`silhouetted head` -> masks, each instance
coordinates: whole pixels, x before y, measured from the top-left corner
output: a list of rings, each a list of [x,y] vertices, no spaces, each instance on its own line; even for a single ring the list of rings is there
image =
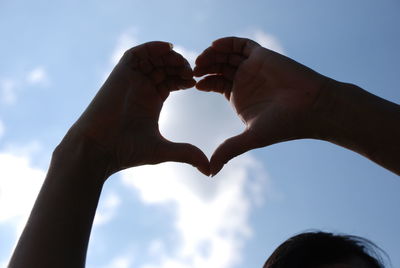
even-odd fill
[[[384,268],[383,264],[378,259],[378,257],[372,257],[372,251],[376,254],[375,249],[379,249],[373,243],[365,239],[356,236],[338,235],[322,232],[307,232],[295,236],[287,240],[277,248],[264,264],[264,268]]]

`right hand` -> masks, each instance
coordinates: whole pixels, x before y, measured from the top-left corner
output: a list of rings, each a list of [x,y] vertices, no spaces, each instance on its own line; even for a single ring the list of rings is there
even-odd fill
[[[198,77],[208,75],[197,83],[196,88],[203,91],[212,91],[222,93],[228,99],[235,109],[238,115],[246,125],[246,129],[240,134],[224,141],[214,152],[210,161],[210,171],[212,175],[216,175],[229,160],[247,151],[284,141],[312,137],[312,113],[313,106],[321,90],[330,79],[284,56],[263,47],[252,40],[234,37],[227,37],[216,40],[197,58],[194,75]]]

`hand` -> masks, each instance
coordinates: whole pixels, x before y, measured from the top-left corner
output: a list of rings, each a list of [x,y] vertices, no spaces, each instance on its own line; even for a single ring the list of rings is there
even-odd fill
[[[104,151],[109,163],[110,174],[126,168],[148,164],[155,164],[167,161],[185,162],[196,167],[203,173],[208,175],[209,169],[209,163],[207,158],[201,150],[190,144],[172,142],[164,138],[160,133],[158,125],[158,120],[163,103],[171,91],[189,88],[195,85],[193,77],[193,72],[188,62],[179,54],[172,50],[172,45],[165,42],[151,42],[129,49],[125,53],[91,103],[69,132],[65,141],[71,136],[87,139],[91,145]]]
[[[197,83],[196,88],[203,91],[212,91],[222,93],[228,99],[235,109],[238,115],[246,125],[244,132],[223,142],[212,155],[210,162],[210,171],[212,175],[216,175],[229,160],[249,150],[262,147],[283,141],[311,137],[313,129],[312,118],[313,105],[328,78],[323,76],[304,66],[284,56],[262,47],[252,40],[232,37],[215,40],[197,59],[194,75],[198,77],[208,75]]]

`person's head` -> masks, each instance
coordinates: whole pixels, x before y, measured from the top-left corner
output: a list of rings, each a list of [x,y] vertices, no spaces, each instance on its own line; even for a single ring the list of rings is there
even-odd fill
[[[331,233],[319,232],[307,232],[295,236],[287,240],[277,248],[264,264],[264,268],[384,268],[383,263],[377,259],[380,259],[369,254],[377,248],[372,242],[359,237],[344,235],[336,235]]]

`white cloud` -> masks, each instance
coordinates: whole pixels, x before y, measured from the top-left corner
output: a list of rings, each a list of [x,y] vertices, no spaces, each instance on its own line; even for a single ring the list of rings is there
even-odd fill
[[[110,263],[102,267],[103,268],[127,268],[131,267],[132,263],[132,261],[131,257],[125,256],[118,256],[111,260]]]
[[[119,61],[125,52],[127,50],[137,45],[139,45],[139,43],[135,37],[136,32],[133,28],[122,33],[118,38],[115,46],[113,50],[109,59],[110,64],[107,69],[104,73],[101,82],[102,85],[106,80],[114,67]]]
[[[129,30],[129,31],[122,33],[119,37],[117,41],[117,43],[114,49],[110,59],[111,64],[116,65],[126,50],[139,44],[139,43],[134,36],[135,35],[135,31],[133,30]]]
[[[31,163],[32,155],[41,150],[41,146],[38,142],[34,141],[22,146],[11,144],[5,144],[0,152],[0,226],[7,226],[12,228],[16,235],[10,240],[3,241],[3,245],[13,250],[24,227],[42,184],[45,177],[45,171],[39,168],[34,167]],[[4,131],[4,125],[0,120],[0,138]],[[8,261],[3,263],[5,268]],[[11,250],[8,254],[11,254]]]
[[[0,263],[0,267],[2,268],[6,268],[8,264],[8,261],[6,260],[1,262]]]
[[[0,138],[2,138],[5,132],[5,128],[4,124],[0,119]]]
[[[193,68],[195,65],[195,61],[197,57],[200,54],[195,51],[187,49],[179,45],[174,45],[174,50],[184,56],[188,61]]]
[[[3,153],[9,154],[14,156],[23,157],[27,159],[31,159],[37,154],[41,152],[42,152],[43,148],[41,143],[37,141],[34,140],[32,141],[22,145],[13,143],[8,143],[3,146]]]
[[[34,167],[31,165],[29,157],[5,152],[0,152],[0,225],[9,225],[15,227],[15,238],[11,241],[5,241],[13,250],[28,218],[45,176],[45,171]]]
[[[32,70],[27,74],[26,79],[27,83],[33,85],[38,85],[38,84],[42,85],[46,85],[49,83],[49,79],[46,71],[44,67],[40,66],[38,66]]]
[[[263,171],[257,166],[257,162],[251,156],[245,156],[232,161],[231,165],[225,168],[217,178],[211,180],[197,174],[191,168],[172,163],[167,163],[157,166],[145,166],[129,170],[123,173],[122,177],[124,184],[138,191],[140,198],[144,203],[161,205],[171,203],[176,207],[176,217],[174,221],[174,225],[176,232],[176,247],[174,255],[169,255],[163,252],[163,244],[159,241],[149,247],[154,259],[158,259],[158,263],[151,263],[144,267],[204,267],[231,267],[241,261],[241,251],[245,242],[252,234],[249,219],[251,209],[259,194],[247,186],[252,180],[258,187],[262,187],[265,179]],[[254,168],[259,174],[258,178],[250,178],[250,172]]]
[[[10,79],[1,79],[0,82],[0,100],[4,103],[8,104],[12,104],[15,103],[16,99],[16,87],[17,83],[14,80]]]
[[[283,47],[278,39],[274,36],[263,31],[259,29],[257,29],[250,32],[249,37],[264,47],[279,53],[281,54],[285,54]]]
[[[0,223],[19,218],[26,218],[29,214],[43,181],[46,173],[42,170],[31,166],[29,157],[23,156],[18,156],[8,153],[0,153],[0,169],[1,173],[0,182]]]
[[[39,85],[44,86],[48,86],[50,82],[49,77],[44,67],[39,66],[26,73],[24,73],[22,77],[14,78],[0,78],[0,102],[7,104],[14,104],[17,100],[17,93],[26,86]]]
[[[119,206],[121,202],[121,201],[118,195],[114,193],[110,193],[107,197],[106,195],[104,202],[100,202],[100,207],[97,209],[96,214],[94,220],[94,225],[97,226],[103,225],[110,222],[115,216],[116,215],[116,211]]]

